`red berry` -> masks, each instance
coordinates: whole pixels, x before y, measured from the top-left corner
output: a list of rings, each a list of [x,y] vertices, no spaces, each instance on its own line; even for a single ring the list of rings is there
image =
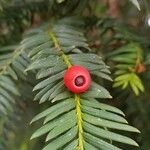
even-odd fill
[[[71,67],[65,72],[64,77],[64,83],[65,85],[68,89],[69,90],[74,93],[82,93],[88,90],[90,86],[91,82],[91,79],[89,71],[85,68],[81,66],[73,66]]]

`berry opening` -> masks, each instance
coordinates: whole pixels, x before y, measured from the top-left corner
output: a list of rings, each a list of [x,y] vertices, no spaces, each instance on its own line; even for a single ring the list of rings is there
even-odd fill
[[[85,78],[83,76],[79,76],[77,77],[76,77],[75,81],[75,85],[79,87],[84,85],[85,81]]]

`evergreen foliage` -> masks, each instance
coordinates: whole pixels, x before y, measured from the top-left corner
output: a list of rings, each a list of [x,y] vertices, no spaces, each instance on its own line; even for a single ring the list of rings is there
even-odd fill
[[[28,36],[22,42],[21,48],[22,47],[26,49],[31,49],[29,54],[31,58],[32,62],[27,69],[27,71],[32,70],[37,71],[36,78],[39,79],[43,79],[34,87],[33,91],[37,90],[39,91],[35,97],[35,100],[39,99],[41,104],[46,101],[50,101],[54,104],[33,118],[32,122],[38,121],[40,119],[44,118],[43,126],[39,129],[32,135],[31,139],[35,138],[47,133],[46,141],[50,141],[46,147],[44,147],[44,150],[52,149],[56,149],[64,147],[64,149],[85,149],[90,147],[96,149],[96,148],[111,149],[120,149],[101,139],[101,138],[129,144],[133,145],[137,145],[134,141],[124,136],[120,135],[108,130],[108,128],[135,132],[139,132],[138,130],[128,125],[126,125],[127,123],[122,117],[117,115],[116,113],[122,114],[122,112],[115,108],[100,103],[95,99],[100,98],[111,98],[109,92],[103,87],[93,81],[92,86],[89,91],[83,94],[79,95],[70,93],[65,87],[63,83],[63,79],[64,71],[69,67],[73,65],[81,65],[89,69],[92,74],[101,78],[106,77],[110,80],[108,67],[104,63],[100,57],[94,54],[88,52],[90,50],[87,43],[85,38],[82,33],[80,27],[83,23],[75,19],[77,18],[69,19],[65,18],[65,19],[58,21],[57,24],[50,27],[43,27],[29,31]],[[85,50],[87,53],[83,53]],[[64,123],[66,125],[63,127]]]
[[[73,2],[68,0],[29,0],[25,1],[12,0],[8,1],[0,1],[0,7],[1,11],[0,18],[7,27],[10,32],[8,36],[4,34],[2,35],[0,53],[0,146],[0,150],[6,150],[10,148],[6,140],[10,138],[8,132],[14,135],[18,134],[19,129],[13,128],[9,128],[9,126],[17,126],[21,121],[25,126],[28,121],[28,128],[22,127],[24,131],[28,131],[27,135],[20,135],[18,141],[23,143],[16,146],[11,150],[38,149],[38,141],[42,140],[41,144],[39,148],[45,150],[101,150],[120,150],[127,146],[134,148],[138,147],[138,143],[129,135],[141,132],[137,128],[130,126],[125,118],[125,114],[120,109],[108,104],[113,97],[119,99],[125,99],[128,95],[128,100],[137,97],[140,99],[141,93],[147,93],[147,86],[144,80],[148,80],[149,71],[145,70],[149,67],[149,55],[145,56],[149,43],[146,38],[138,37],[136,33],[129,30],[116,22],[116,20],[111,18],[87,15],[93,8],[95,2],[85,0],[81,1],[77,0]],[[73,65],[78,65],[83,66],[89,70],[92,80],[91,88],[83,94],[76,94],[68,91],[63,82],[64,72]],[[16,7],[16,12],[13,13],[11,22],[6,19],[10,13],[8,11],[12,12]],[[94,36],[101,39],[101,46],[96,46]],[[46,18],[36,18],[36,13],[42,14]],[[24,118],[23,112],[31,113],[30,117]],[[130,0],[135,4],[138,9],[140,9],[138,1]],[[10,38],[16,33],[17,38],[10,40]],[[19,15],[17,12],[19,7],[23,8]],[[16,16],[20,19],[13,23]],[[127,102],[129,110],[132,104]],[[132,89],[127,94],[124,90]],[[29,144],[29,136],[33,143]],[[93,29],[93,35],[88,31]],[[21,42],[15,41],[22,38]],[[19,24],[19,30],[15,29]],[[44,14],[49,13],[50,17]],[[94,34],[94,30],[99,31]],[[41,12],[44,7],[45,11]],[[14,25],[11,27],[9,23]],[[40,105],[36,105],[37,101]],[[121,91],[122,94],[117,94]],[[31,100],[34,100],[34,105]]]

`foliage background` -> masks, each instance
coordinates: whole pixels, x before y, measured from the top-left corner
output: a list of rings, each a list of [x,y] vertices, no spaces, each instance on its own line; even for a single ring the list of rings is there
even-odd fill
[[[136,69],[133,71],[139,78],[140,82],[137,86],[137,77],[134,82],[132,77],[133,86],[127,86],[115,88],[113,87],[113,83],[102,81],[104,85],[108,88],[114,99],[105,102],[109,104],[118,107],[126,114],[126,118],[130,124],[138,128],[141,132],[141,134],[137,135],[134,137],[139,144],[141,150],[149,150],[150,148],[150,105],[150,84],[149,86],[150,78],[149,66],[150,62],[150,55],[149,51],[150,47],[150,28],[147,23],[147,20],[149,16],[149,11],[150,7],[148,3],[140,1],[141,12],[128,1],[120,0],[100,0],[92,1],[82,0],[82,2],[75,0],[74,2],[67,0],[0,0],[0,47],[12,45],[17,45],[22,39],[25,32],[31,28],[35,27],[49,20],[52,21],[68,16],[77,15],[82,14],[86,20],[86,37],[87,37],[91,47],[95,53],[102,56],[106,64],[109,65],[112,73],[111,77],[116,81],[116,77],[120,76],[115,74],[116,70],[127,70],[125,69],[115,68],[118,63],[124,63],[123,58],[128,58],[128,63],[131,59],[131,63],[129,63],[131,69]],[[0,129],[0,142],[2,147],[7,147],[8,150],[23,150],[42,149],[43,145],[43,138],[36,140],[29,140],[34,130],[39,126],[38,123],[29,126],[31,120],[39,111],[45,109],[47,104],[38,105],[38,103],[32,101],[33,97],[32,88],[36,81],[35,81],[33,73],[28,75],[28,83],[23,79],[16,83],[21,92],[21,97],[16,97],[17,103],[12,106],[12,111],[7,116],[7,117],[0,120],[1,124]],[[121,48],[119,47],[127,49],[135,50],[140,49],[139,59],[141,59],[135,67],[137,60],[137,56],[129,57],[129,54],[124,56],[121,55],[121,60],[114,54],[112,52]],[[131,147],[124,147],[124,149],[138,149]],[[126,84],[127,76],[121,83]],[[132,42],[132,46],[128,44]]]

